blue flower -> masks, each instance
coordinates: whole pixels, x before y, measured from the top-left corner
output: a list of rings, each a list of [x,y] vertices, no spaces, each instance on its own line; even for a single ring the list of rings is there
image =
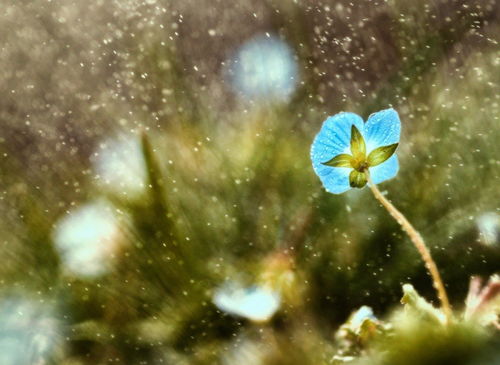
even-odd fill
[[[314,170],[321,180],[326,190],[335,194],[340,194],[354,187],[361,188],[365,186],[370,177],[373,183],[377,184],[392,178],[397,174],[399,168],[397,156],[395,154],[400,138],[400,119],[395,109],[386,109],[371,115],[365,124],[358,114],[343,112],[327,118],[311,146],[311,158]]]

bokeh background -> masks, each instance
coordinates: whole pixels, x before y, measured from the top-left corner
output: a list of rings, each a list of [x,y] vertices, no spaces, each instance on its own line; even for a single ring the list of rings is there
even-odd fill
[[[326,116],[349,110],[363,116],[393,106],[401,116],[403,133],[398,153],[401,167],[398,177],[379,186],[424,236],[440,269],[454,308],[463,309],[471,274],[486,277],[500,270],[500,247],[499,6],[495,0],[368,1],[258,0],[51,0],[0,0],[0,364],[331,364],[340,347],[334,333],[353,311],[367,304],[378,318],[386,318],[401,306],[402,284],[410,283],[428,300],[438,306],[430,278],[410,241],[365,188],[338,196],[325,193],[308,160],[310,145]],[[492,364],[498,359],[498,333],[477,337],[459,334],[447,342],[409,342],[405,363],[440,364],[417,358],[435,343],[440,353],[456,353],[455,363]]]

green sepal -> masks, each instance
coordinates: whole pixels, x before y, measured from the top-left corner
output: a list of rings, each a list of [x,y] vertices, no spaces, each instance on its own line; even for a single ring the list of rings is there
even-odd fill
[[[367,183],[367,177],[365,172],[360,172],[356,170],[352,170],[349,176],[349,182],[351,187],[361,188],[365,186]]]
[[[351,162],[352,156],[348,154],[339,154],[330,160],[321,164],[334,167],[352,167]]]
[[[350,144],[352,155],[356,157],[360,155],[365,156],[366,152],[366,147],[365,142],[363,137],[355,125],[352,125],[351,130],[351,137]]]
[[[374,150],[369,154],[367,159],[369,166],[373,167],[378,165],[384,162],[392,156],[398,146],[398,142],[390,145],[379,147]]]

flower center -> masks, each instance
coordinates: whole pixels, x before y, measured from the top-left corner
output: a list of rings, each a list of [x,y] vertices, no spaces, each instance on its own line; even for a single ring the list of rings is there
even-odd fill
[[[369,165],[369,164],[366,158],[365,154],[363,154],[359,153],[354,156],[353,157],[350,162],[353,169],[354,169],[359,172],[364,172],[368,169]]]

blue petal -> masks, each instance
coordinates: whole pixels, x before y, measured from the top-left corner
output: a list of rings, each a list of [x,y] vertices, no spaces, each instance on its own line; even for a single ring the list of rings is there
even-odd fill
[[[349,174],[353,170],[349,168],[335,167],[331,167],[322,165],[318,170],[315,169],[322,182],[324,187],[328,192],[336,194],[340,194],[350,189],[351,189],[349,182]]]
[[[400,139],[401,123],[397,112],[393,109],[386,109],[370,115],[365,125],[364,135],[367,148],[367,153],[371,152],[375,148],[392,144],[398,143]]]
[[[364,124],[361,117],[353,113],[339,113],[326,119],[320,131],[317,135],[313,143],[311,151],[311,157],[314,164],[315,158],[319,158],[319,163],[328,161],[336,155],[347,152],[350,146],[351,128],[353,124],[363,133]]]
[[[350,153],[350,144],[351,126],[354,125],[363,133],[364,125],[362,118],[354,113],[340,113],[330,117],[324,122],[311,147],[311,158],[314,170],[321,180],[326,190],[332,193],[339,194],[350,189],[349,182],[349,174],[352,169],[326,166],[322,164],[341,153]]]
[[[370,175],[372,180],[374,184],[378,184],[382,182],[390,179],[396,176],[399,169],[398,159],[395,154],[388,159],[388,160],[377,166],[369,168]]]

